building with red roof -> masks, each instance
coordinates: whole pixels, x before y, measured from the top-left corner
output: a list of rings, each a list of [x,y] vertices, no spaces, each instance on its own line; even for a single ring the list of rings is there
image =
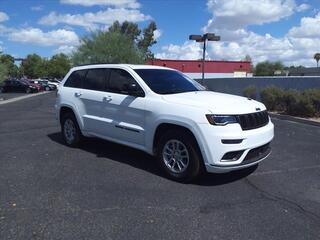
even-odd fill
[[[207,60],[205,62],[205,66],[204,70],[205,74],[205,78],[242,77],[252,76],[252,67],[251,62],[247,61],[213,61]],[[202,60],[180,60],[158,59],[148,59],[147,64],[159,66],[163,66],[175,69],[180,71],[184,73],[190,77],[194,79],[198,79],[202,78]]]

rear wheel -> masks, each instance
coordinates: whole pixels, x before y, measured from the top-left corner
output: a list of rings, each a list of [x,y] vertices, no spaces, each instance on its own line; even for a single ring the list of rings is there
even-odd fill
[[[30,88],[26,88],[25,92],[28,94],[31,93],[31,89]]]
[[[45,91],[50,91],[50,88],[49,87],[45,87]]]
[[[69,112],[64,114],[63,114],[61,118],[61,130],[63,138],[66,144],[71,147],[77,147],[80,143],[82,139],[82,134],[76,119],[73,113]]]
[[[167,175],[171,179],[182,182],[188,182],[199,176],[202,170],[202,160],[200,151],[198,149],[196,141],[192,135],[185,131],[181,130],[172,130],[164,133],[160,138],[157,148],[157,159],[160,165]]]

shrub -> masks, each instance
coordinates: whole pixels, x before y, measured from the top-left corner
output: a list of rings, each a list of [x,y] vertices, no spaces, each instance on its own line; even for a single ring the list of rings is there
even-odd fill
[[[302,93],[304,97],[310,99],[311,102],[314,107],[316,112],[315,115],[319,117],[320,117],[320,89],[310,89],[306,90]]]
[[[251,85],[247,87],[243,90],[243,92],[244,96],[252,99],[257,99],[257,90],[256,86],[252,85]]]
[[[285,107],[286,105],[285,113],[291,115],[296,116],[307,117],[311,117],[315,115],[316,111],[316,110],[311,100],[311,98],[301,93],[296,90],[289,90],[284,93],[284,97]]]
[[[309,89],[302,92],[295,90],[284,90],[274,86],[269,87],[264,89],[260,92],[261,100],[266,106],[268,110],[273,111],[278,111],[290,115],[304,117],[309,117],[320,116],[320,89]]]
[[[286,107],[284,101],[284,90],[274,86],[271,86],[264,89],[260,92],[261,101],[265,104],[268,110],[273,111],[285,111]]]

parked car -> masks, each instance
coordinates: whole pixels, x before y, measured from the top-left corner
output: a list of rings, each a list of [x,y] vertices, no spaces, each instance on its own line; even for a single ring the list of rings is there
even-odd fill
[[[56,111],[61,127],[62,135],[66,144],[72,147],[77,146],[81,141],[83,136],[92,137],[98,137],[142,150],[156,157],[161,167],[168,177],[180,181],[189,181],[199,175],[204,170],[215,173],[227,172],[249,167],[257,164],[269,156],[271,151],[270,144],[274,136],[274,126],[269,117],[265,106],[261,103],[248,98],[207,91],[200,84],[175,70],[163,67],[139,65],[112,65],[102,64],[77,67],[71,69],[62,82],[57,92]]]
[[[0,88],[0,92],[19,92],[32,93],[37,92],[40,90],[40,86],[30,83],[29,82],[25,80],[9,79],[7,80],[5,80],[3,84]]]
[[[60,83],[60,81],[56,79],[53,79],[45,77],[45,78],[40,79],[38,80],[43,80],[48,82],[48,84],[51,84],[56,86],[57,89]]]
[[[45,80],[29,80],[29,82],[40,85],[42,90],[49,91],[56,90],[57,88],[55,84],[50,84],[49,81]]]

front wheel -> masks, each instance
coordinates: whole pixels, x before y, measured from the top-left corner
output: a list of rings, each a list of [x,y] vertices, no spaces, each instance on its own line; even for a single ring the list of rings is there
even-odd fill
[[[25,92],[28,94],[31,93],[31,89],[30,88],[26,88]]]
[[[160,165],[167,175],[171,179],[181,182],[188,182],[199,176],[202,170],[202,159],[201,154],[198,148],[197,143],[193,136],[189,133],[185,131],[179,130],[172,130],[164,133],[160,138],[157,149],[157,158]]]
[[[71,147],[77,147],[80,143],[82,139],[82,134],[76,119],[73,113],[66,113],[62,116],[61,123],[61,130],[63,138],[66,144]]]

